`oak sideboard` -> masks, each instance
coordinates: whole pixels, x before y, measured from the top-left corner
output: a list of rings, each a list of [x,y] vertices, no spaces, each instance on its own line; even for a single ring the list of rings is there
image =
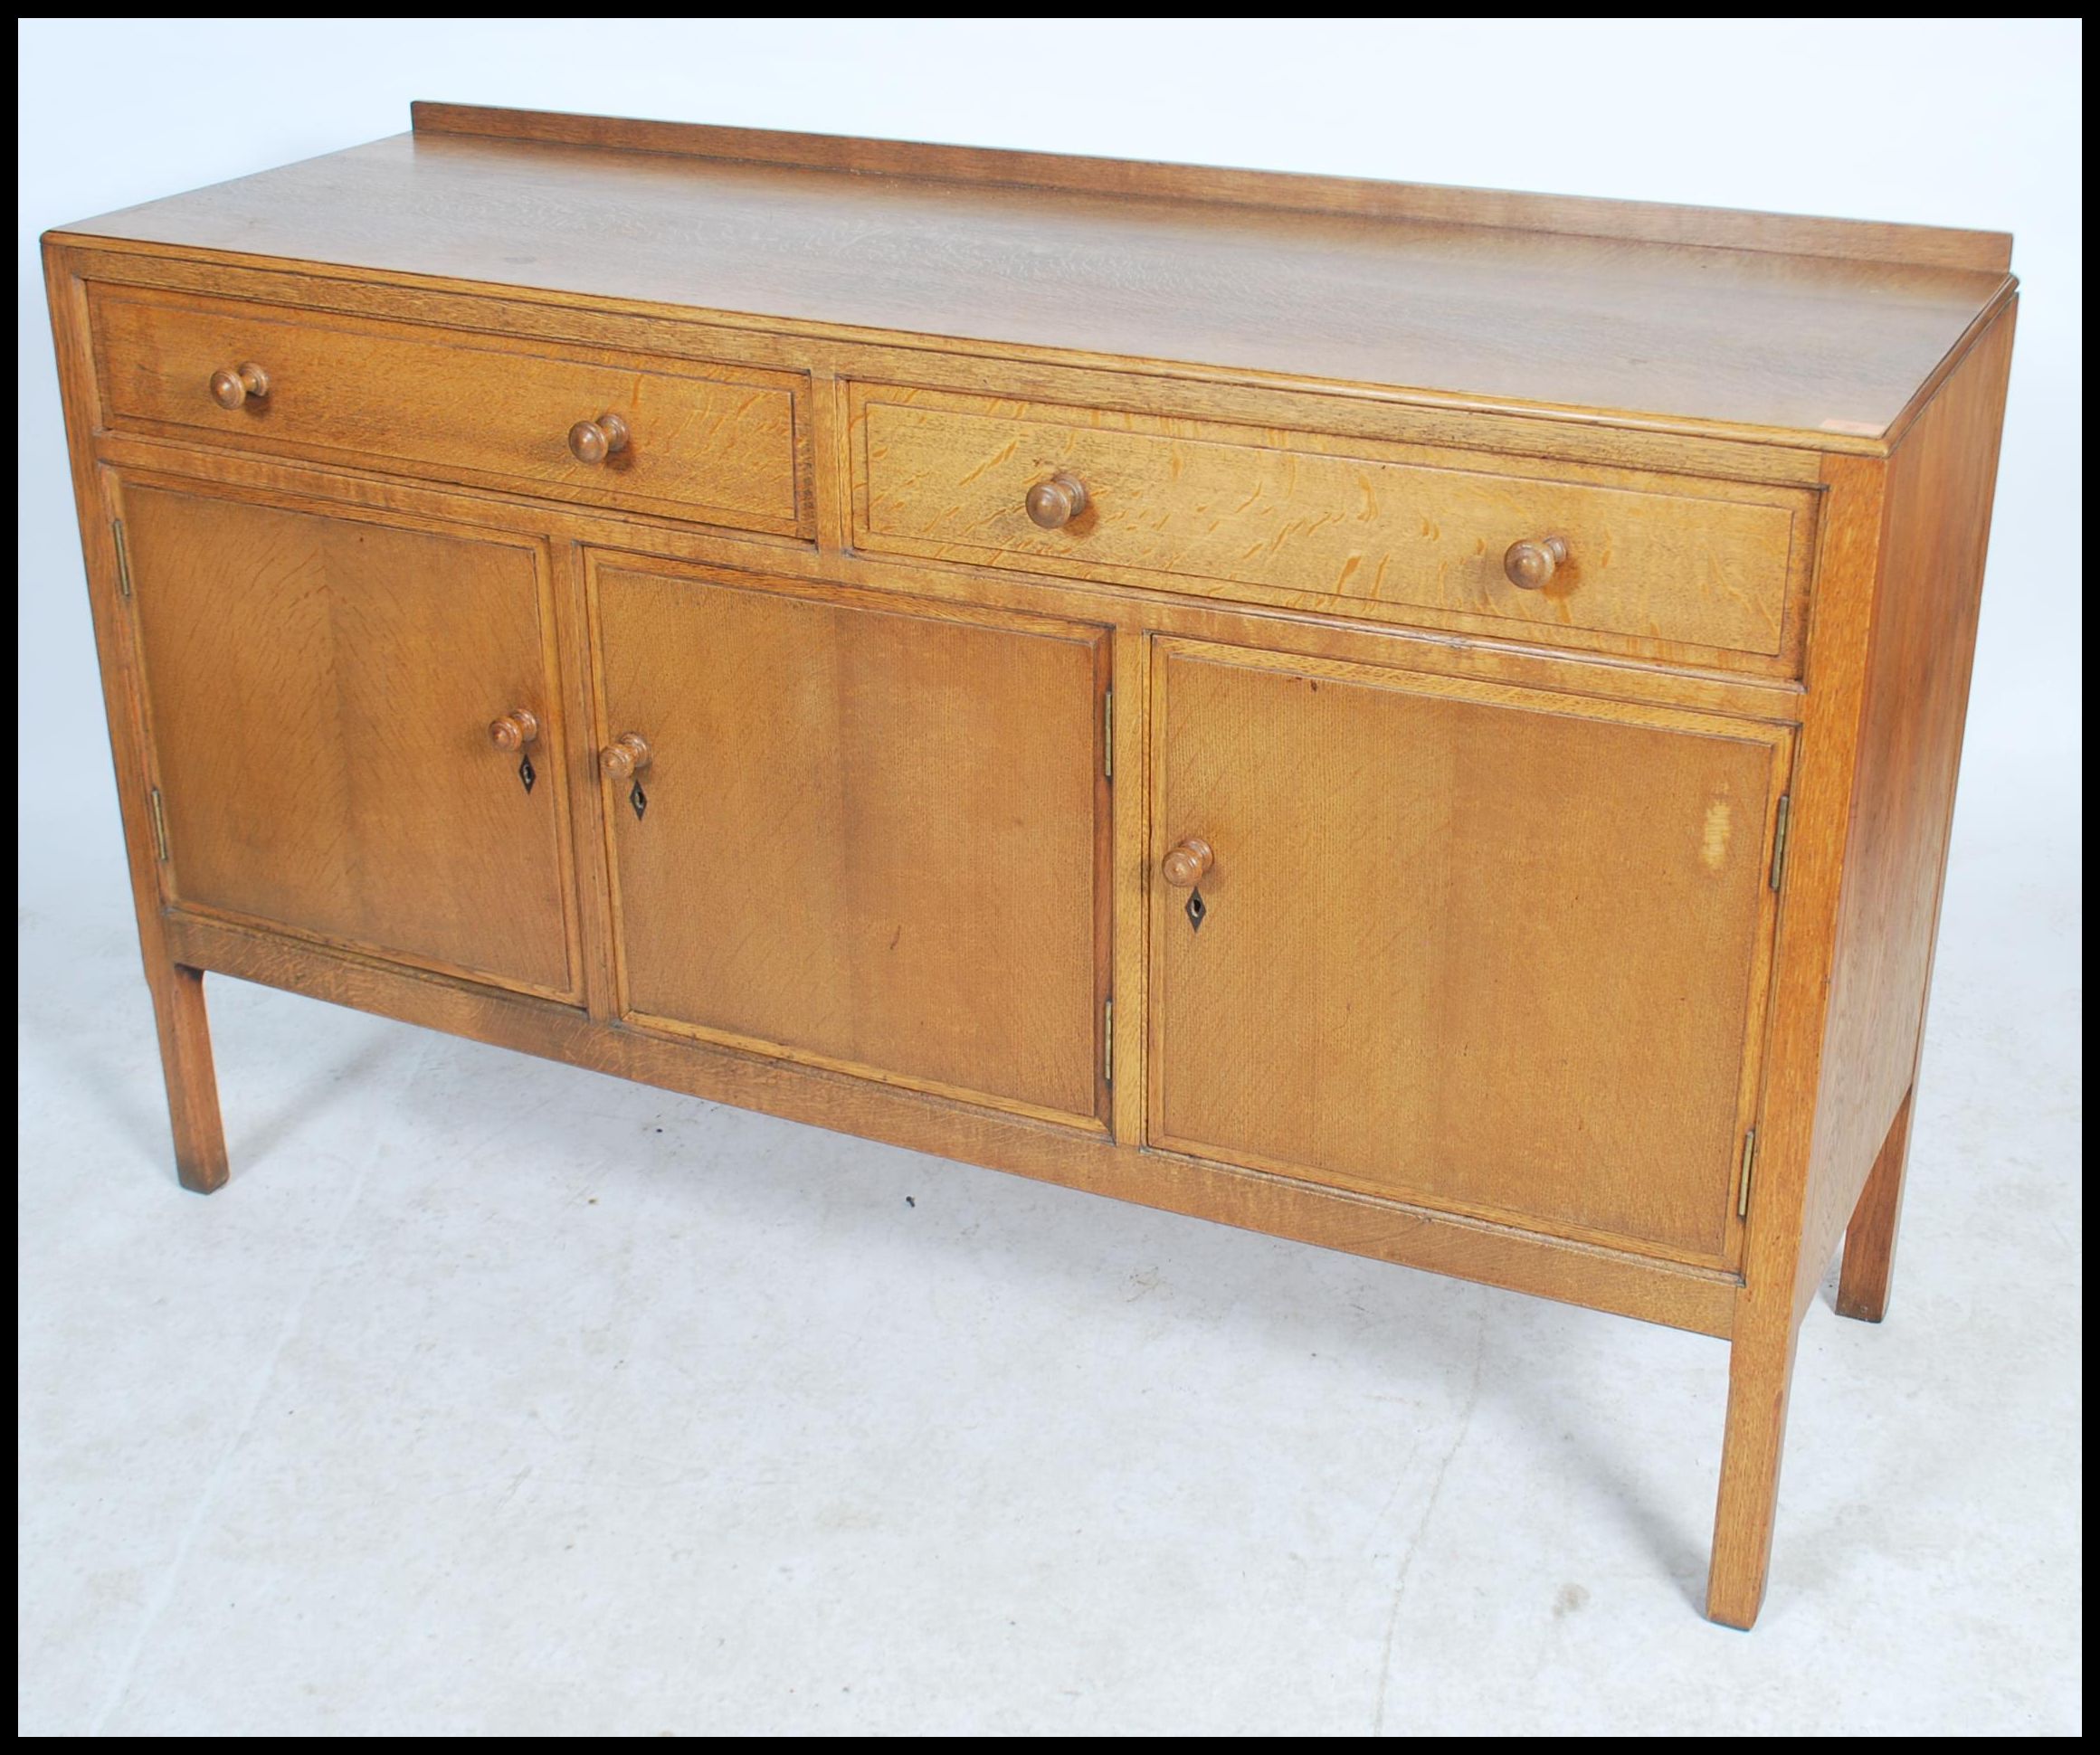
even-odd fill
[[[43,242],[73,472],[134,894],[185,1188],[227,1178],[203,979],[223,973],[736,1105],[1181,1212],[1726,1338],[1730,1380],[1707,1610],[1747,1627],[1763,1598],[1797,1332],[1840,1247],[1840,1313],[1877,1321],[1887,1302],[2017,302],[2003,234],[423,104],[411,133],[51,232]]]

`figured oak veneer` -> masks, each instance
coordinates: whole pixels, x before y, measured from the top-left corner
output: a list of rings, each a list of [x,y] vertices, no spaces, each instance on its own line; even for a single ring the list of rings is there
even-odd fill
[[[896,332],[1056,356],[1181,362],[1327,382],[1411,387],[1467,400],[1639,411],[1707,423],[1880,436],[2005,283],[2010,241],[1992,234],[1835,223],[1439,190],[1432,200],[1331,201],[1335,179],[1271,177],[1088,161],[1012,156],[835,139],[812,155],[806,138],[698,128],[641,138],[615,125],[585,145],[538,119],[434,106],[414,132],[114,214],[70,232],[263,259],[752,316],[761,327]]]
[[[2014,320],[2009,240],[1998,234],[418,104],[414,132],[49,234],[46,269],[130,872],[185,1187],[227,1179],[202,976],[233,974],[562,1060],[1155,1206],[1725,1337],[1731,1373],[1707,1611],[1747,1627],[1763,1598],[1792,1365],[1815,1288],[1842,1242],[1841,1314],[1878,1320],[1886,1308]]]
[[[626,1015],[632,1020],[1031,1114],[1091,1124],[1105,1097],[1100,1030],[1107,947],[1107,787],[1100,754],[1107,631],[995,615],[903,614],[896,602],[823,597],[606,560],[592,569],[593,627],[606,725],[640,727],[647,741],[646,809],[638,813],[616,789],[605,795]]]
[[[110,427],[331,460],[361,461],[443,479],[541,493],[764,531],[796,532],[801,525],[795,435],[795,376],[692,364],[516,349],[469,332],[318,318],[311,313],[215,299],[172,301],[145,290],[96,291],[95,322],[106,417]],[[199,392],[209,361],[235,355],[265,361],[269,388],[232,403]]]
[[[1495,460],[1449,451],[1377,456],[1335,454],[1296,434],[1270,435],[979,399],[856,385],[858,537],[868,551],[1063,571],[1079,566],[1114,578],[1403,620],[1422,610],[1536,623],[1543,632],[1574,628],[1778,658],[1794,584],[1805,587],[1814,498],[1800,489],[1620,474],[1609,485],[1494,470]],[[1508,575],[1509,532],[1556,532],[1563,563],[1527,588]],[[1046,520],[1032,503],[1043,489],[1069,479],[1080,489],[1078,504]]]
[[[1734,1184],[1715,1174],[1754,1117],[1753,1004],[1774,897],[1764,879],[1791,741],[1783,730],[1469,685],[1158,641],[1153,697],[1160,754],[1153,827],[1164,848],[1188,834],[1212,853],[1200,927],[1183,921],[1182,897],[1162,889],[1155,904],[1152,1139],[1194,1154],[1341,1183],[1624,1247],[1733,1268],[1737,1236]]]
[[[519,698],[557,704],[560,681],[546,640],[543,565],[533,547],[130,484],[124,498],[128,569],[138,609],[144,704],[156,750],[173,902],[233,917],[261,921],[430,967],[572,997],[559,731],[554,706],[528,710],[548,784],[525,787],[510,748],[490,734],[490,710]]]

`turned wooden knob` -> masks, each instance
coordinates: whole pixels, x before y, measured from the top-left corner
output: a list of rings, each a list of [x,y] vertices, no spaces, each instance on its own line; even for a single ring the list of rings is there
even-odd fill
[[[212,396],[222,406],[229,410],[239,409],[251,397],[260,400],[269,395],[269,378],[262,367],[253,363],[245,363],[235,368],[222,368],[212,375],[209,386]]]
[[[1086,509],[1088,497],[1084,485],[1074,477],[1060,473],[1032,487],[1027,494],[1025,504],[1028,516],[1040,528],[1053,529],[1062,527]]]
[[[629,780],[650,765],[651,753],[646,742],[638,735],[628,733],[622,735],[600,751],[600,764],[604,776],[616,781]]]
[[[601,464],[609,456],[625,449],[629,441],[629,430],[622,417],[608,411],[594,421],[580,421],[569,430],[567,440],[569,449],[577,460],[586,464]]]
[[[1178,887],[1193,887],[1213,865],[1213,853],[1207,841],[1195,836],[1183,840],[1166,854],[1163,861],[1163,874],[1170,884]]]
[[[489,728],[490,738],[496,748],[504,753],[520,751],[536,741],[539,731],[537,717],[527,708],[515,707],[507,714],[491,722]]]
[[[1512,583],[1521,589],[1536,590],[1544,587],[1553,578],[1557,568],[1567,562],[1568,552],[1565,541],[1557,536],[1540,539],[1517,541],[1509,547],[1504,557],[1505,573]]]

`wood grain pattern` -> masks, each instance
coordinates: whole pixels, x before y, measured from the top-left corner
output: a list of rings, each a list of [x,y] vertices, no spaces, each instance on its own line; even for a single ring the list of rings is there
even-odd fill
[[[1954,802],[2015,319],[2010,309],[1921,416],[1888,467],[1887,531],[1858,735],[1858,769],[1848,837],[1825,1066],[1795,1299],[1805,1306],[1820,1282],[1915,1079]],[[1894,1250],[1894,1200],[1875,1247]]]
[[[341,950],[290,944],[271,934],[176,912],[166,923],[171,946],[195,965],[362,1010],[708,1098],[1126,1200],[1423,1269],[1498,1285],[1683,1329],[1725,1337],[1737,1289],[1731,1276],[1228,1166],[1115,1143],[1099,1133],[1022,1117],[707,1041],[586,1019],[570,1009],[378,963]]]
[[[1825,1063],[1825,1031],[1850,804],[1857,767],[1857,733],[1883,546],[1885,467],[1877,460],[1835,456],[1824,461],[1828,501],[1820,522],[1816,621],[1791,797],[1786,870],[1780,914],[1757,1153],[1729,1364],[1730,1382],[1707,1593],[1707,1615],[1724,1625],[1748,1628],[1757,1618],[1766,1587],[1801,1312],[1793,1297],[1818,1096]]]
[[[617,1017],[619,1003],[610,873],[611,852],[599,783],[599,754],[593,733],[598,719],[598,697],[590,646],[589,564],[581,532],[534,513],[509,512],[535,536],[552,537],[556,562],[551,596],[557,653],[560,657],[566,724],[576,729],[569,743],[568,811],[578,914],[578,960],[584,1002],[591,1019],[603,1022]],[[478,501],[474,508],[485,518],[503,518],[506,508]],[[461,497],[449,494],[433,498],[442,505]],[[420,503],[422,494],[410,492],[406,498]]]
[[[1707,1612],[1746,1627],[1763,1598],[1791,1383],[1809,1294],[1848,1219],[1840,1311],[1876,1319],[1886,1307],[2011,332],[2009,241],[1994,235],[419,105],[417,132],[46,236],[54,333],[136,908],[185,1185],[225,1180],[202,972],[229,972],[616,1073],[1182,1211],[1728,1337],[1730,1376]],[[1783,883],[1772,868],[1781,787],[1791,807]]]
[[[1123,604],[1112,610],[1111,698],[1107,702],[1112,772],[1123,780],[1111,787],[1110,874],[1111,944],[1110,993],[1117,998],[1110,1019],[1113,1063],[1122,1073],[1110,1083],[1110,1109],[1114,1138],[1135,1144],[1144,1140],[1149,1007],[1150,794],[1148,782],[1154,744],[1150,675],[1152,631]]]
[[[573,996],[556,678],[544,625],[540,572],[534,549],[129,483],[123,500],[147,696],[168,837],[170,896],[198,906],[566,997]],[[520,700],[537,705],[544,773],[527,792],[512,756],[489,743],[491,712]]]
[[[859,541],[873,551],[1065,568],[1187,590],[1194,583],[1403,620],[1423,609],[1522,622],[1535,639],[1569,627],[1780,657],[1798,528],[1812,518],[1806,498],[1783,489],[1685,481],[1588,483],[1496,471],[1493,459],[1447,452],[1352,457],[1288,436],[882,386],[857,386]],[[1504,553],[1515,542],[1550,530],[1565,539],[1567,560],[1544,590],[1519,589],[1506,574]],[[1085,511],[1048,529],[1029,508],[1033,488],[1060,473],[1085,483]]]
[[[1167,360],[1145,360],[1136,370],[1046,363],[1040,350],[988,348],[948,337],[914,336],[891,343],[833,325],[787,323],[651,303],[605,300],[524,288],[485,289],[425,275],[398,281],[334,265],[214,257],[190,261],[162,246],[107,239],[69,248],[85,278],[97,286],[152,287],[512,337],[713,365],[744,365],[872,383],[905,383],[1050,402],[1493,452],[1815,488],[1823,451],[1880,456],[1889,449],[1880,438],[1820,432],[1810,445],[1773,442],[1773,434],[1697,432],[1580,407],[1525,412],[1441,393],[1360,384],[1315,385],[1271,374],[1256,378]]]
[[[2009,267],[2011,238],[2002,233],[1655,204],[1169,164],[423,101],[412,104],[412,127],[418,135],[454,134],[550,144],[594,147],[879,176],[1400,219],[1426,219],[1536,232],[1987,270]]]
[[[94,455],[110,467],[221,484],[246,492],[324,498],[385,514],[475,525],[593,547],[631,550],[736,571],[781,574],[964,606],[1001,608],[1137,631],[1157,630],[1230,645],[1260,647],[1286,638],[1295,650],[1440,674],[1462,675],[1606,698],[1677,706],[1778,723],[1801,719],[1804,695],[1798,679],[1744,671],[1668,667],[1568,645],[1550,649],[1506,640],[1482,640],[1455,631],[1198,598],[1136,593],[1104,583],[967,564],[932,564],[851,552],[813,552],[788,542],[639,518],[634,515],[466,490],[245,454],[191,451],[159,441],[106,434],[93,441]],[[569,645],[581,652],[588,643],[580,631]]]
[[[65,251],[46,248],[44,264],[77,513],[138,937],[161,1058],[178,1182],[191,1191],[210,1192],[225,1184],[229,1170],[201,971],[178,959],[168,945],[163,912],[162,872],[152,804],[149,748],[139,709],[135,636],[110,498],[113,483],[95,464],[92,436],[94,397],[90,321],[83,286]]]
[[[983,613],[965,617],[860,597],[815,597],[742,581],[606,561],[594,570],[595,627],[606,734],[638,728],[650,745],[646,814],[636,814],[618,785],[607,788],[627,1013],[1038,1114],[1096,1122],[1102,1110],[1102,1004],[1107,961],[1107,787],[1100,745],[1107,647],[1100,631]]]
[[[1877,1323],[1885,1318],[1891,1289],[1894,1252],[1902,1200],[1915,1092],[1906,1094],[1865,1182],[1847,1228],[1841,1273],[1835,1305],[1838,1314]]]
[[[1198,834],[1216,851],[1200,929],[1182,918],[1182,897],[1163,889],[1154,921],[1154,1143],[1715,1266],[1734,1266],[1734,1173],[1742,1134],[1743,1061],[1762,1020],[1753,990],[1771,893],[1763,879],[1785,740],[1768,730],[1404,678],[1322,664],[1166,646],[1155,678],[1164,716],[1155,830],[1162,849]]]
[[[204,971],[176,963],[168,968],[157,986],[156,1021],[167,1094],[179,1185],[194,1192],[212,1192],[227,1182],[230,1173],[204,995]]]
[[[957,183],[428,133],[384,140],[70,227],[62,238],[116,240],[652,304],[898,337],[926,336],[1104,360],[1178,362],[1234,371],[1612,413],[1676,423],[1779,430],[1799,442],[1879,433],[2006,283],[2005,272],[1502,229],[1492,223],[1380,218]]]
[[[173,301],[153,292],[96,289],[93,298],[105,416],[109,424],[321,459],[361,460],[462,482],[516,483],[535,492],[784,533],[803,529],[795,443],[796,377],[723,366],[704,374],[690,365],[623,360],[609,355],[560,358],[504,346],[489,338],[400,326],[316,321],[310,313],[205,299]],[[228,411],[208,391],[214,360],[253,355],[268,368],[270,394]],[[610,413],[619,417],[622,443],[590,460],[573,454],[571,426]]]

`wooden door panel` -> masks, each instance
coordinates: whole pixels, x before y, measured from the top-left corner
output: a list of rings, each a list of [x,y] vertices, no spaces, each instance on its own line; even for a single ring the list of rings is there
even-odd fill
[[[1202,836],[1214,850],[1200,929],[1183,912],[1189,892],[1156,883],[1152,1137],[1158,1143],[1716,1264],[1734,1249],[1733,1194],[1770,922],[1767,864],[1784,734],[1517,689],[1165,646],[1155,662],[1159,752],[1154,866],[1183,836]]]
[[[639,817],[627,785],[609,783],[625,1010],[636,1018],[849,1070],[1049,1115],[1097,1123],[1107,929],[1100,704],[1108,655],[1104,631],[987,612],[913,611],[861,594],[807,593],[599,561],[593,572],[606,737],[638,733],[651,751]]]
[[[432,966],[573,999],[558,688],[536,551],[524,545],[128,483],[124,491],[125,526],[176,900]],[[519,756],[493,747],[490,721],[521,706],[537,718],[530,791],[520,779]]]

